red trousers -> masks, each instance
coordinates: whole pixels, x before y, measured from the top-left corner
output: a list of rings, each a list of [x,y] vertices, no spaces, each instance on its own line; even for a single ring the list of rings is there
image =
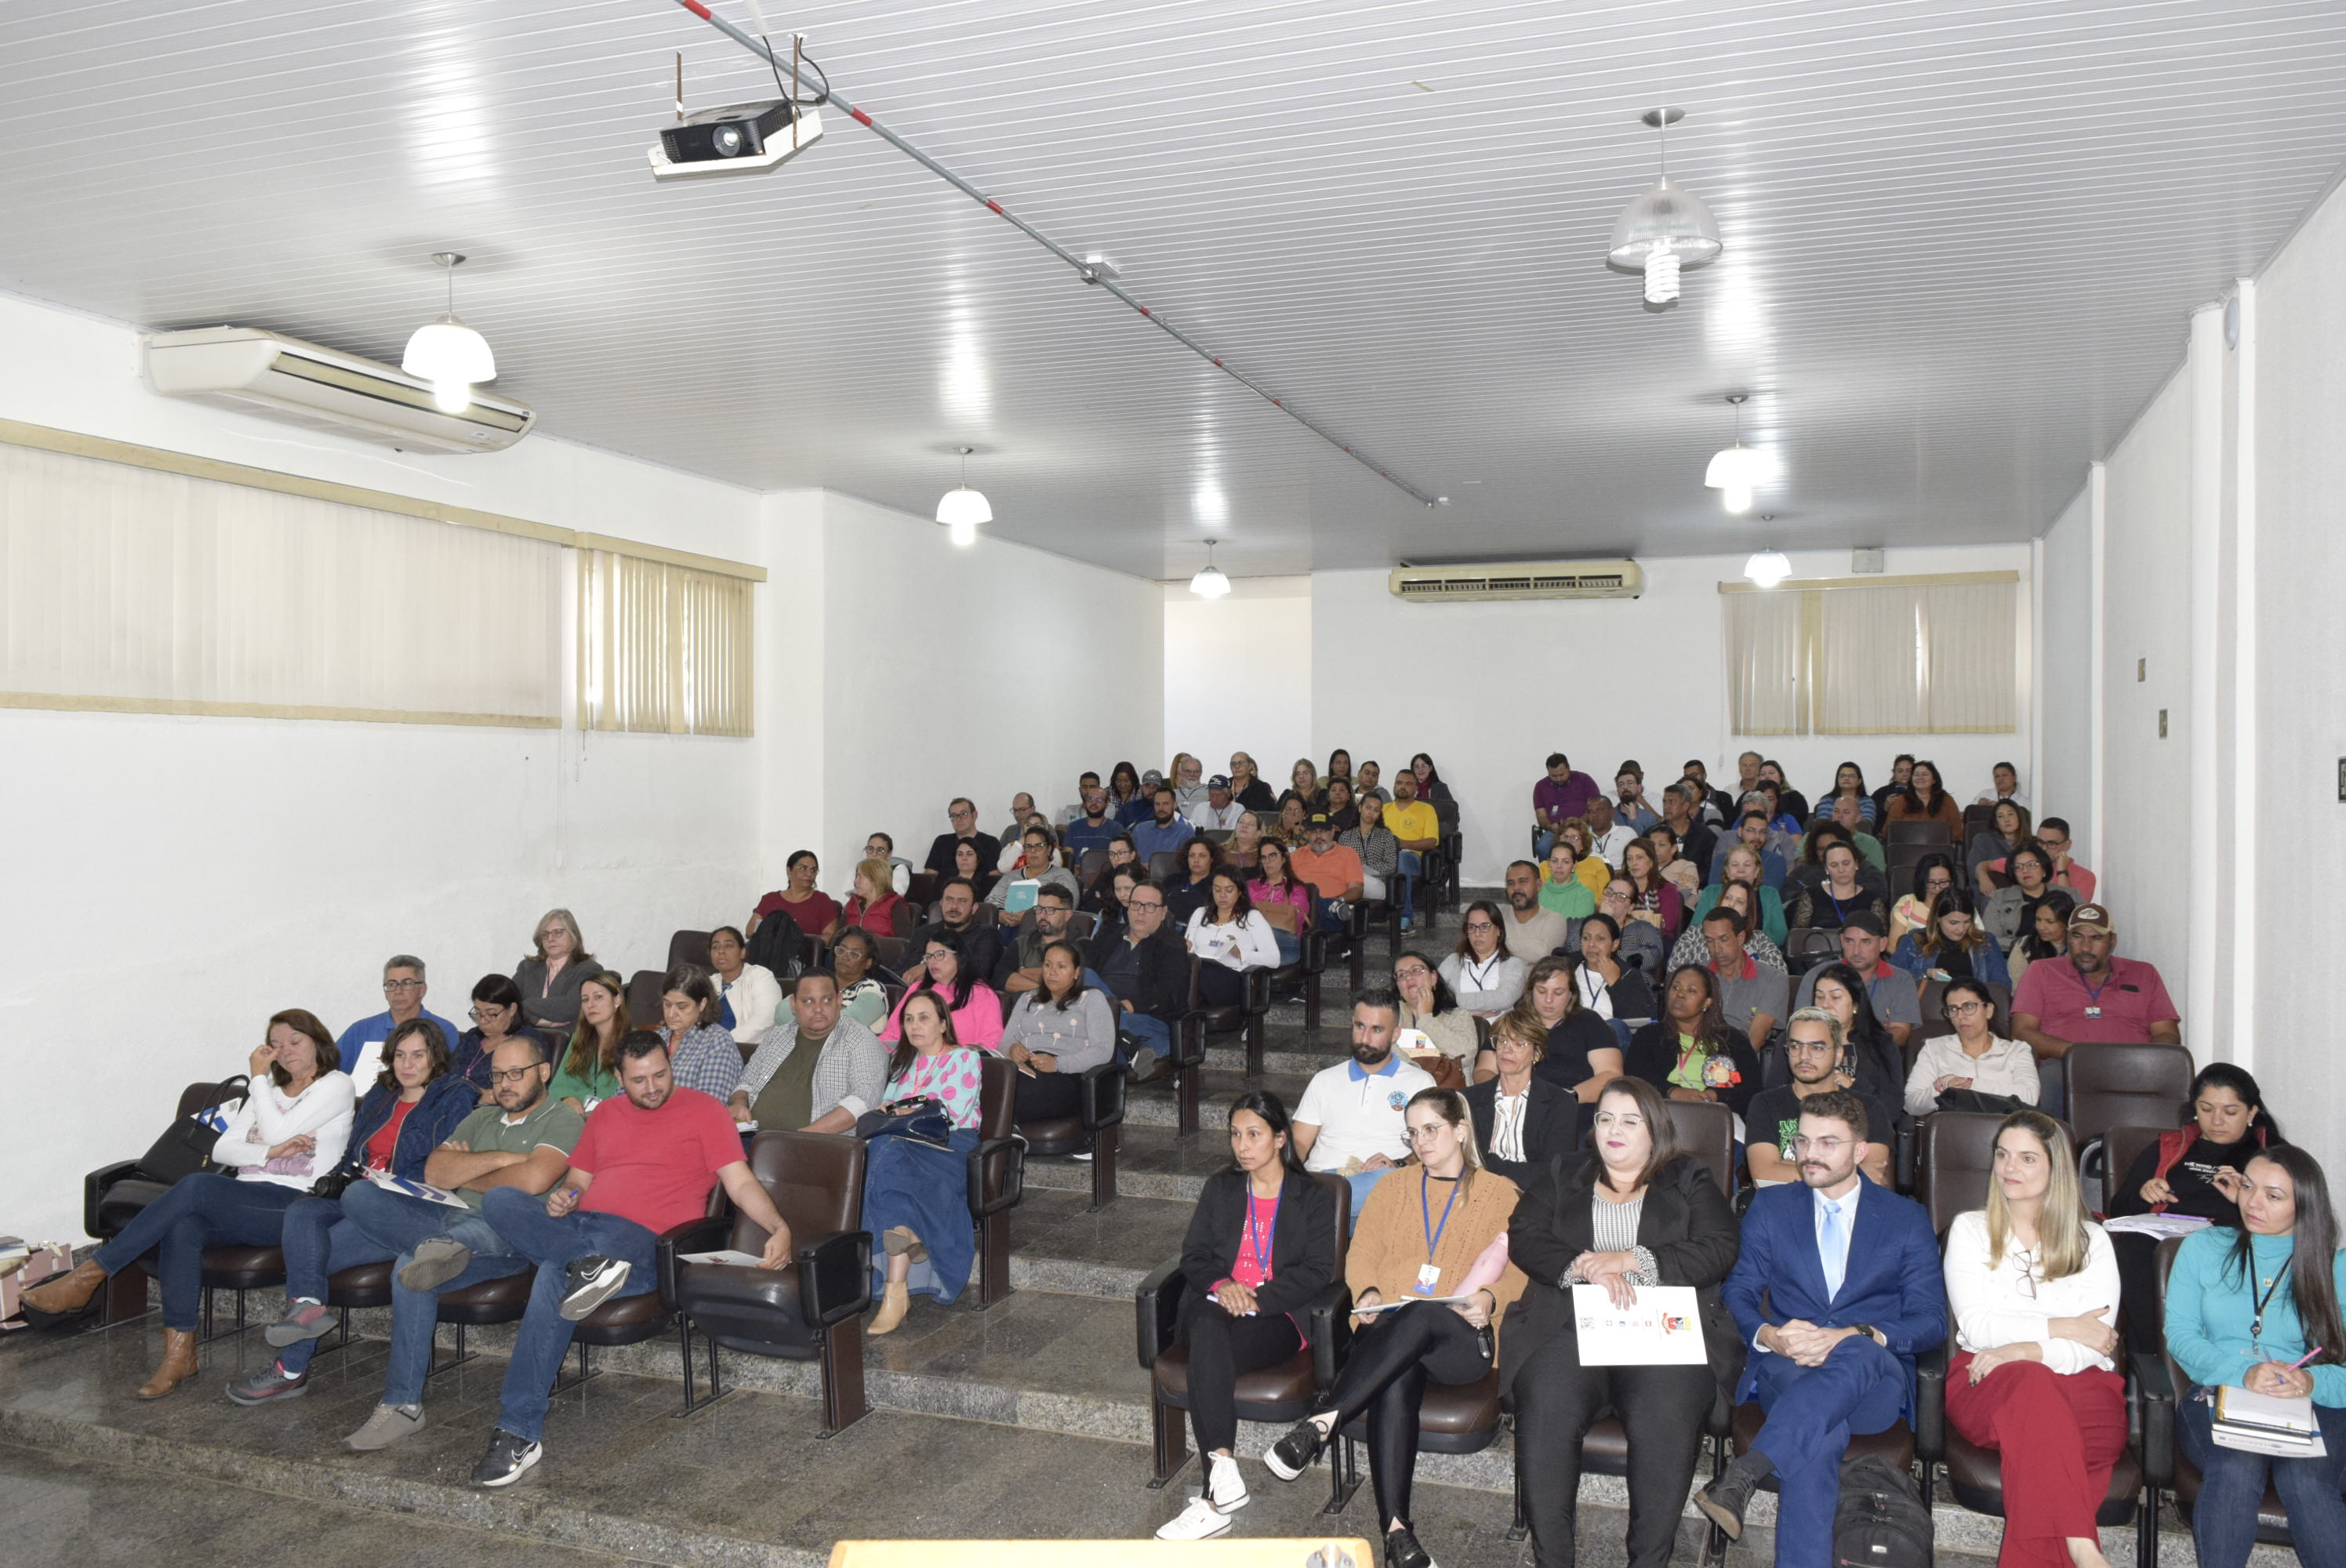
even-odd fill
[[[2112,1469],[2126,1442],[2127,1422],[2120,1376],[2099,1369],[2058,1375],[2038,1361],[2014,1361],[1997,1367],[1975,1386],[1969,1380],[1970,1351],[1957,1351],[1950,1360],[1946,1384],[1947,1418],[1964,1440],[1999,1454],[2006,1522],[1998,1560],[2001,1568],[2069,1568],[2066,1537],[2099,1538],[2095,1517],[2106,1495]]]

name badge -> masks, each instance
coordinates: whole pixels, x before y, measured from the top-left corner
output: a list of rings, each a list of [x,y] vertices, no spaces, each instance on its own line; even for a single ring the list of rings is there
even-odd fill
[[[2103,1014],[2103,1009],[2097,1004],[2089,1004],[2084,1010],[2084,1016],[2093,1019],[2099,1019]]]
[[[1431,1295],[1437,1289],[1441,1273],[1440,1268],[1430,1262],[1421,1267],[1417,1278],[1416,1289],[1420,1294]]]

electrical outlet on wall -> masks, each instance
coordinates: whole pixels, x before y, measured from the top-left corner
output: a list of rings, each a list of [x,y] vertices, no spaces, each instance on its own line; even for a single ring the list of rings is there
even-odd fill
[[[2161,708],[2158,711],[2158,737],[2163,739],[2168,738],[2168,710]]]
[[[2147,681],[2147,658],[2137,658],[2137,683]]]

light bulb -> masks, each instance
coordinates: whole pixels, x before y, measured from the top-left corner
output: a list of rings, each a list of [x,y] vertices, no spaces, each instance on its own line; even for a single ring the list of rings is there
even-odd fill
[[[1231,590],[1229,579],[1218,567],[1209,564],[1196,574],[1190,581],[1189,591],[1198,596],[1211,600],[1227,596]]]
[[[1780,552],[1770,549],[1754,554],[1748,561],[1745,571],[1747,579],[1763,588],[1772,588],[1790,576],[1792,565]]]
[[[1645,300],[1652,304],[1667,304],[1679,298],[1680,259],[1671,242],[1667,239],[1657,241],[1644,262]]]
[[[438,380],[432,384],[434,405],[442,412],[452,414],[460,413],[471,405],[472,398],[472,384],[460,380]]]
[[[977,524],[974,518],[962,514],[952,519],[949,524],[949,536],[954,545],[967,547],[975,543]]]
[[[1723,489],[1723,503],[1725,511],[1731,514],[1740,514],[1749,512],[1753,504],[1753,492],[1748,484],[1729,484]]]
[[[495,380],[496,371],[492,351],[483,335],[452,316],[443,316],[418,328],[408,341],[402,361],[402,368],[418,378],[435,382],[452,381],[473,383]]]

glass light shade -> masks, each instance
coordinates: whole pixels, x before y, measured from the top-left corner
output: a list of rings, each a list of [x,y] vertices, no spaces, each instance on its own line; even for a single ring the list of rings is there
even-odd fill
[[[1747,562],[1745,572],[1747,579],[1764,588],[1772,588],[1788,578],[1792,569],[1789,559],[1780,552],[1771,549],[1754,554]]]
[[[1664,241],[1681,266],[1698,266],[1717,258],[1723,247],[1716,219],[1698,196],[1670,183],[1666,177],[1629,202],[1614,227],[1609,251],[1610,262],[1624,269],[1644,269],[1648,259]]]
[[[443,316],[417,329],[407,343],[401,366],[408,373],[436,383],[452,382],[469,384],[495,380],[496,373],[493,353],[484,337],[453,316]]]
[[[1716,453],[1708,464],[1704,483],[1707,487],[1750,490],[1767,475],[1768,466],[1764,454],[1757,449],[1738,444]]]
[[[936,521],[959,528],[964,525],[971,527],[994,521],[990,504],[982,494],[965,485],[959,485],[945,493],[939,502],[936,513]]]
[[[957,546],[965,547],[973,545],[975,542],[977,525],[974,521],[965,517],[957,517],[949,524],[949,535],[952,543]]]
[[[1230,584],[1225,574],[1216,566],[1209,565],[1195,574],[1189,584],[1189,592],[1210,600],[1226,596],[1230,592]]]

